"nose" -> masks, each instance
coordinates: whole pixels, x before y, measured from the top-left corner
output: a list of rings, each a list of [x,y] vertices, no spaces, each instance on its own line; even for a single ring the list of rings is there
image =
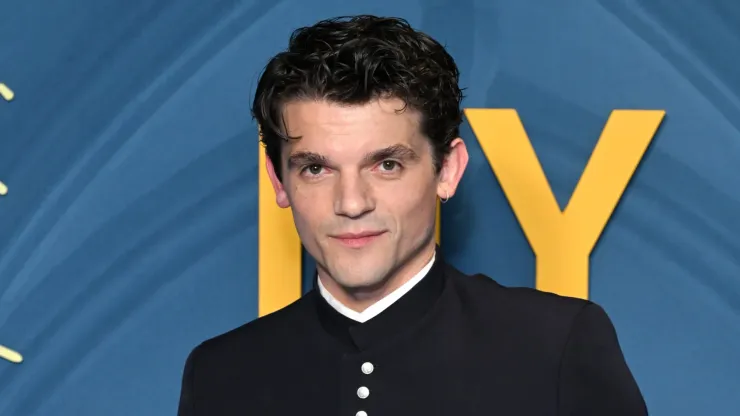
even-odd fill
[[[350,218],[359,218],[375,209],[375,202],[369,185],[366,180],[359,174],[347,174],[343,173],[336,185],[335,193],[334,210],[336,215],[344,216]]]

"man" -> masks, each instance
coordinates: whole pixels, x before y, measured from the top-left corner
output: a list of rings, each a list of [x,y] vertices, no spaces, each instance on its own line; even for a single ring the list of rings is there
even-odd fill
[[[521,288],[505,288],[483,275],[467,276],[445,263],[434,239],[436,201],[453,197],[469,159],[464,142],[458,136],[462,118],[458,68],[441,44],[399,19],[360,16],[327,20],[293,33],[288,48],[270,60],[259,82],[253,107],[268,157],[267,169],[280,207],[291,208],[302,244],[317,262],[316,288],[286,308],[198,345],[185,363],[179,416],[222,415],[470,416],[491,415],[647,415],[646,405],[624,359],[613,326],[604,311],[594,303]]]

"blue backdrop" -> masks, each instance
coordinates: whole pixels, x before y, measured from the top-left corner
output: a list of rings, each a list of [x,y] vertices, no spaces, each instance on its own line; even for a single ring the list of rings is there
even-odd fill
[[[374,2],[242,0],[83,0],[51,2],[0,0],[0,80],[17,93],[13,102],[0,101],[0,178],[10,189],[0,200],[0,343],[22,352],[26,361],[17,365],[0,359],[0,415],[174,415],[184,357],[196,343],[257,317],[257,136],[248,111],[257,76],[270,56],[284,47],[292,29],[329,16],[359,12],[401,16],[446,43],[459,64],[467,92],[466,107],[516,107],[561,205],[568,199],[612,108],[666,109],[666,118],[591,257],[591,298],[604,306],[615,322],[627,358],[654,415],[740,415],[740,199],[740,4],[735,0],[604,0],[598,1],[498,0],[379,0]],[[534,256],[468,125],[462,132],[473,154],[461,190],[443,209],[443,250],[454,265],[468,272],[485,272],[507,285],[533,286]]]

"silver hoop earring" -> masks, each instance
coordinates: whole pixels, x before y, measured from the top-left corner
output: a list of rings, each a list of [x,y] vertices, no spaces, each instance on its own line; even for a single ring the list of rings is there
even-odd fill
[[[447,190],[445,190],[445,198],[441,199],[441,203],[446,203],[449,199],[449,191]]]

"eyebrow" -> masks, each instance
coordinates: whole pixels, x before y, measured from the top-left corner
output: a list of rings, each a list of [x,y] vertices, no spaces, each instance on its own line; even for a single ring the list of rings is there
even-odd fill
[[[397,159],[405,161],[416,161],[420,159],[419,155],[411,148],[402,144],[395,144],[366,154],[363,158],[364,164],[372,164],[380,162],[387,159]],[[330,165],[329,160],[324,156],[315,152],[305,151],[299,151],[289,156],[288,161],[288,168],[293,169],[304,166],[313,165]]]
[[[387,159],[398,159],[406,161],[415,161],[419,160],[419,155],[414,150],[407,146],[402,144],[396,144],[372,152],[368,154],[363,158],[365,162],[370,164],[380,162]]]
[[[327,165],[328,161],[326,157],[317,153],[305,151],[299,151],[289,156],[287,164],[289,169],[294,169],[300,167],[311,165]]]

